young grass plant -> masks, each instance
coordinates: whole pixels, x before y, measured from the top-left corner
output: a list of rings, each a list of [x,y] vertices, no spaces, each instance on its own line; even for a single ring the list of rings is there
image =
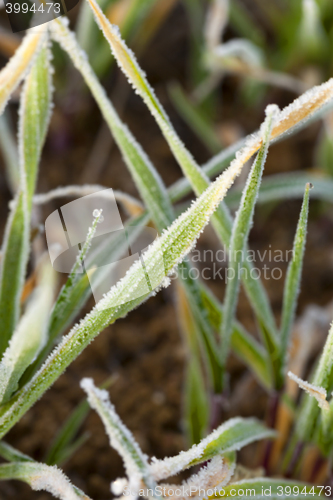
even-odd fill
[[[178,456],[160,460],[147,458],[117,415],[105,391],[96,388],[91,381],[82,381],[89,402],[102,418],[112,445],[123,457],[128,478],[120,480],[111,485],[115,494],[121,494],[128,485],[137,497],[141,489],[153,490],[148,496],[156,496],[157,483],[188,468],[207,462],[196,476],[192,475],[186,484],[222,487],[233,496],[232,489],[237,490],[237,498],[244,497],[244,488],[251,489],[250,497],[260,498],[264,487],[271,487],[271,497],[278,498],[288,496],[287,486],[296,498],[304,498],[305,493],[318,497],[321,492],[314,487],[292,481],[258,478],[232,482],[237,450],[257,440],[274,438],[277,434],[255,419],[234,418],[225,422],[200,441],[208,425],[209,415],[207,386],[220,393],[230,346],[247,365],[267,390],[282,388],[287,367],[289,340],[294,319],[304,251],[310,186],[307,185],[294,244],[294,253],[286,279],[280,336],[264,286],[251,276],[252,265],[242,259],[234,260],[234,253],[246,251],[268,146],[325,113],[329,109],[333,95],[332,79],[306,93],[281,112],[274,106],[267,108],[267,119],[259,132],[244,141],[243,147],[238,151],[238,144],[223,152],[201,169],[178,137],[166,113],[149,85],[132,52],[128,49],[116,28],[110,24],[94,0],[89,1],[98,24],[102,29],[120,66],[155,118],[185,176],[179,183],[167,190],[150,160],[116,112],[65,20],[59,19],[30,31],[9,63],[0,73],[0,112],[19,83],[25,79],[21,97],[19,124],[20,180],[7,224],[2,250],[0,289],[0,322],[1,330],[0,355],[0,439],[2,439],[73,361],[103,329],[128,313],[171,282],[169,278],[178,268],[191,269],[186,259],[206,225],[211,221],[221,242],[228,248],[235,278],[229,281],[223,307],[203,284],[187,278],[180,280],[182,304],[179,310],[191,352],[188,369],[188,390],[193,396],[188,406],[190,415],[201,409],[197,428],[191,427],[192,440],[201,442]],[[90,253],[89,248],[101,214],[98,205],[94,211],[95,219],[66,283],[53,303],[54,277],[50,265],[40,262],[38,283],[21,316],[21,298],[29,258],[32,203],[45,202],[59,195],[80,195],[92,186],[71,187],[38,198],[34,194],[40,157],[49,122],[52,84],[48,40],[49,34],[61,45],[82,75],[97,103],[117,143],[142,199],[142,204],[122,194],[118,196],[132,217],[124,227],[135,227],[132,237],[136,237],[148,221],[152,221],[161,234],[131,267],[126,274],[66,336],[52,349],[90,295],[89,280],[100,280],[102,271],[97,268],[104,251],[115,260],[121,257],[124,247],[117,235],[107,248]],[[56,467],[35,462],[0,441],[0,454],[10,463],[0,465],[0,479],[21,479],[37,490],[44,489],[64,500],[88,497],[72,485]],[[326,401],[321,416],[315,400],[308,397],[303,404],[297,423],[297,439],[317,442],[324,455],[330,455],[331,435],[331,405]],[[264,338],[264,346],[249,335],[235,319],[239,288],[238,270],[241,265],[245,268],[243,282]],[[72,441],[86,411],[86,405],[76,412],[48,456],[48,464],[65,460],[81,441]],[[223,201],[229,189],[247,161],[257,153],[234,221]],[[324,396],[332,387],[332,328],[313,380],[315,393]],[[189,192],[191,186],[198,198],[176,219],[172,202]],[[89,274],[79,275],[76,271],[83,262],[98,262]],[[220,172],[235,154],[235,159],[211,184],[207,176]],[[164,485],[166,497],[171,496],[172,485]],[[221,332],[222,341],[220,346],[214,332]],[[310,385],[302,381],[302,387],[309,389]]]

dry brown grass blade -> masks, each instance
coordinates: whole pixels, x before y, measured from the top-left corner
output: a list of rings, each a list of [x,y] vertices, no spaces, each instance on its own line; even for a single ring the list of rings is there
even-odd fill
[[[31,29],[25,37],[14,55],[0,72],[0,114],[1,114],[11,94],[23,79],[39,50],[47,35],[47,25],[42,25],[35,29]]]

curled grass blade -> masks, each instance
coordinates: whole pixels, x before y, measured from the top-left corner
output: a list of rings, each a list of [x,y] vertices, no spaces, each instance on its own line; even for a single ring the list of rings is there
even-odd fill
[[[105,196],[109,196],[109,192],[106,186],[99,185],[93,184],[95,185],[84,184],[86,185],[72,185],[57,188],[46,193],[42,193],[36,194],[33,198],[33,203],[38,205],[47,203],[54,199],[61,198],[61,197],[86,196],[100,191],[99,195],[103,197],[103,190],[105,190]],[[136,198],[122,191],[116,190],[112,190],[112,193],[117,202],[119,202],[127,213],[129,215],[134,217],[140,215],[144,210],[142,203]]]
[[[229,250],[229,270],[232,271],[230,279],[228,279],[225,293],[224,314],[220,332],[223,363],[225,365],[229,351],[233,323],[235,315],[240,284],[241,268],[247,243],[248,236],[253,222],[254,211],[268,150],[269,142],[274,119],[277,115],[279,110],[274,106],[269,106],[266,111],[267,117],[265,122],[262,127],[263,143],[251,170],[243,193],[239,209],[236,216],[233,226]]]
[[[0,355],[5,351],[18,320],[20,305],[20,300],[29,252],[29,235],[31,206],[33,193],[36,181],[38,164],[50,116],[51,82],[50,58],[47,39],[42,36],[43,45],[26,79],[21,97],[19,131],[20,179],[20,188],[15,200],[7,223],[3,245],[3,254],[0,283],[0,328],[2,333],[0,339]]]
[[[103,422],[107,433],[109,437],[111,446],[120,454],[123,460],[125,469],[130,482],[130,488],[132,483],[133,490],[136,486],[139,490],[141,480],[147,488],[155,488],[155,482],[150,472],[146,456],[144,455],[129,429],[123,424],[110,401],[108,391],[97,389],[91,379],[86,378],[81,381],[81,386],[87,394],[89,403],[92,408],[96,410]]]
[[[178,456],[167,458],[163,460],[152,459],[151,470],[154,476],[157,481],[176,474],[183,470],[211,459],[217,455],[221,455],[238,450],[247,445],[258,440],[265,439],[271,439],[275,437],[275,432],[265,427],[262,423],[255,419],[234,418],[227,421],[221,425],[197,445],[195,445],[187,451],[181,452]]]

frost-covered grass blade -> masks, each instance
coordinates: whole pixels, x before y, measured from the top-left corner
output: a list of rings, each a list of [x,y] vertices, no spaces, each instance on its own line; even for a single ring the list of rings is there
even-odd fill
[[[103,89],[91,69],[86,59],[80,51],[74,36],[63,23],[58,22],[52,26],[54,37],[68,53],[75,65],[81,73],[94,96],[117,143],[142,198],[145,202],[151,217],[158,230],[162,231],[171,224],[175,217],[174,211],[161,178],[148,157],[127,128],[120,119],[111,103],[107,98]],[[190,303],[199,319],[204,337],[209,340],[213,335],[209,330],[209,326],[204,320],[204,312],[200,303],[196,282],[186,278],[181,280],[191,299]],[[219,373],[219,362],[216,348],[212,350],[206,341],[208,352],[208,357],[211,363],[214,376],[213,382],[216,392],[221,390],[221,377]],[[180,276],[189,276],[189,264],[185,262],[181,264],[182,270]]]
[[[47,256],[41,266],[39,273],[38,284],[34,291],[24,314],[20,320],[0,363],[0,404],[6,401],[13,393],[17,389],[20,378],[26,369],[35,359],[46,343],[47,338],[49,315],[53,303],[55,287],[55,274],[49,262]]]
[[[102,245],[95,252],[90,255],[88,253],[86,261],[87,272],[82,274],[74,274],[67,281],[60,291],[52,309],[50,319],[47,343],[40,354],[24,375],[22,382],[26,383],[41,365],[57,341],[82,309],[87,302],[92,293],[91,284],[99,282],[104,276],[104,269],[97,266],[104,262],[106,253],[108,258],[117,261],[137,237],[149,221],[149,216],[145,213],[137,217],[129,219],[124,225],[125,230],[131,229],[128,233],[128,238],[126,242],[122,235],[116,235],[112,240],[108,240],[106,245]]]
[[[299,291],[306,239],[309,205],[309,194],[311,185],[307,183],[305,190],[304,198],[296,231],[293,248],[293,256],[288,268],[285,282],[283,300],[281,325],[280,352],[280,361],[281,363],[279,377],[279,386],[281,387],[284,382],[289,343],[292,326],[294,321]]]
[[[96,388],[92,380],[86,378],[81,381],[81,386],[86,392],[88,397],[88,401],[92,408],[96,410],[103,422],[107,433],[109,437],[111,446],[118,451],[122,458],[127,475],[130,481],[129,486],[132,491],[139,490],[143,481],[144,487],[155,488],[155,482],[150,472],[146,456],[142,452],[130,431],[122,422],[116,412],[114,407],[111,403],[107,391]]]
[[[30,382],[23,387],[10,401],[1,408],[0,427],[0,437],[4,436],[13,425],[60,375],[65,369],[82,351],[105,327],[124,315],[148,298],[153,291],[147,291],[147,274],[155,290],[170,283],[166,278],[191,250],[201,233],[237,175],[242,166],[235,162],[191,205],[193,206],[174,221],[168,229],[148,249],[142,256],[145,266],[145,273],[142,272],[141,258],[135,262],[121,281],[115,286],[110,291],[80,323],[74,327],[53,352],[43,366]]]
[[[139,93],[159,125],[174,155],[197,195],[201,194],[209,186],[209,180],[202,172],[192,156],[178,137],[165,111],[159,102],[137,62],[134,55],[121,38],[118,28],[110,24],[94,0],[89,0],[97,21],[110,45],[119,65],[124,72],[135,89]],[[266,330],[272,338],[274,344],[276,331],[274,319],[266,293],[260,282],[251,278],[251,264],[244,262],[247,268],[247,277],[245,281],[245,286],[256,313],[264,324]],[[212,220],[215,229],[223,244],[229,246],[231,233],[232,221],[226,205],[221,204]],[[262,139],[260,134],[250,140],[237,156],[235,163],[241,169],[245,162],[260,148]]]
[[[44,490],[50,493],[55,497],[61,500],[89,500],[89,497],[80,490],[72,485],[69,480],[60,469],[55,466],[51,467],[41,463],[33,462],[13,462],[15,463],[4,464],[0,465],[0,480],[8,480],[12,479],[24,481],[30,485],[33,490],[38,491]]]
[[[176,474],[183,470],[211,459],[217,455],[221,455],[238,450],[250,443],[263,439],[271,439],[275,437],[276,433],[270,429],[268,429],[256,419],[232,418],[221,425],[198,444],[174,457],[166,458],[162,460],[153,459],[151,466],[151,470],[154,476],[157,481]]]
[[[333,324],[332,324],[327,337],[326,342],[317,367],[311,383],[312,385],[323,388],[326,391],[331,389],[332,383],[332,377],[333,369],[332,371],[333,347]],[[299,411],[298,415],[296,433],[300,441],[306,441],[310,440],[313,434],[316,421],[320,411],[319,410],[318,404],[316,399],[307,395],[304,399]]]
[[[250,172],[246,186],[243,193],[239,209],[236,216],[233,226],[229,250],[229,268],[232,276],[228,279],[225,293],[224,314],[220,332],[223,361],[225,365],[229,351],[233,322],[237,305],[240,282],[242,262],[246,259],[245,254],[248,236],[252,225],[255,205],[259,190],[264,167],[268,150],[271,132],[274,120],[279,111],[277,107],[273,106],[269,106],[266,111],[267,117],[265,122],[262,126],[262,132],[263,142],[261,148]]]
[[[36,181],[38,164],[50,116],[51,82],[50,57],[47,40],[41,29],[37,38],[41,37],[43,44],[29,74],[26,79],[21,98],[19,131],[20,187],[16,197],[8,220],[2,249],[3,253],[0,283],[0,328],[2,333],[0,339],[0,355],[5,351],[18,320],[20,308],[20,301],[29,253],[30,218],[32,199]]]

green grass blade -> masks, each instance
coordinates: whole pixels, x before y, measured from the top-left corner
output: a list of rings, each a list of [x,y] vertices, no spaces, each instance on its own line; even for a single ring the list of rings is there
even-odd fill
[[[280,341],[280,348],[281,366],[279,375],[280,379],[280,387],[282,387],[284,382],[289,345],[292,327],[295,317],[297,302],[299,293],[302,269],[305,249],[308,218],[309,204],[309,193],[312,186],[308,183],[305,189],[304,197],[299,219],[296,231],[293,248],[293,258],[289,264],[285,281],[283,298]]]
[[[26,79],[21,98],[19,132],[20,176],[20,188],[15,200],[6,228],[3,246],[3,256],[1,268],[0,287],[0,328],[2,333],[0,339],[0,356],[7,347],[18,320],[20,307],[20,301],[29,253],[30,216],[33,193],[36,181],[38,164],[50,116],[51,80],[51,72],[49,62],[50,57],[47,42],[44,35],[42,48],[39,53],[29,74]]]
[[[234,322],[231,339],[231,347],[233,351],[251,371],[264,388],[269,390],[272,389],[272,378],[270,361],[267,352],[264,347],[259,344],[238,322]],[[202,285],[201,292],[204,305],[208,313],[208,318],[215,331],[219,332],[223,321],[223,306],[209,290]]]
[[[266,496],[274,500],[284,499],[291,497],[299,500],[308,496],[315,499],[323,498],[320,494],[321,488],[297,481],[271,478],[264,478],[247,479],[233,483],[223,487],[221,490],[221,494],[209,498],[220,498],[231,497],[237,500],[242,500],[245,498],[260,500]]]
[[[183,411],[184,415],[184,425],[187,438],[187,442],[191,445],[198,443],[206,435],[209,422],[209,409],[210,403],[202,374],[202,369],[197,358],[193,358],[188,361],[186,368],[184,394],[184,407]]]
[[[77,451],[77,443],[81,440],[74,441],[79,429],[85,420],[90,410],[89,404],[87,400],[83,400],[73,411],[65,422],[56,436],[47,454],[45,461],[47,465],[60,465],[72,455],[74,444],[74,450]],[[102,384],[101,388],[106,389],[113,383],[114,377],[111,377]],[[1,451],[1,445],[0,447],[0,453]]]
[[[49,357],[45,364],[29,383],[25,386],[7,403],[0,408],[0,439],[4,436],[8,431],[50,386],[82,351],[104,328],[126,314],[149,297],[152,292],[162,286],[167,286],[170,281],[166,278],[185,257],[191,251],[202,231],[239,172],[240,165],[236,162],[216,180],[192,205],[190,209],[173,222],[171,226],[148,249],[132,266],[125,276],[116,286],[112,287],[110,291],[82,321],[71,330]],[[142,259],[146,267],[143,272]],[[148,287],[147,275],[151,289]],[[163,256],[163,266],[161,261]]]
[[[183,470],[211,459],[217,455],[221,455],[238,450],[247,445],[258,440],[265,439],[273,439],[276,435],[275,431],[266,428],[262,423],[255,419],[234,418],[225,422],[199,443],[187,451],[182,452],[176,458],[172,457],[161,460],[153,459],[151,466],[152,472],[156,480],[160,480],[178,473]]]
[[[130,490],[132,482],[132,488],[139,487],[142,480],[147,488],[155,488],[155,482],[150,472],[146,456],[144,455],[129,429],[123,424],[116,412],[114,406],[110,403],[108,392],[104,390],[97,389],[91,379],[86,378],[81,381],[81,386],[87,394],[89,403],[92,408],[96,410],[104,424],[105,428],[110,440],[110,444],[121,456],[123,460],[125,469],[130,482],[129,484]]]
[[[95,283],[104,278],[104,270],[98,268],[99,263],[102,265],[106,251],[109,259],[116,261],[120,258],[125,250],[128,250],[128,244],[132,243],[149,221],[147,213],[130,220],[124,224],[125,229],[129,227],[133,229],[129,233],[125,248],[123,235],[115,235],[111,242],[109,241],[106,249],[104,245],[99,251],[87,257],[86,266],[90,271],[82,275],[77,273],[75,280],[70,283],[68,281],[60,291],[51,313],[47,344],[35,361],[28,369],[24,375],[20,385],[22,385],[28,381],[41,365],[59,338],[78,315],[88,300],[91,295],[91,283]],[[92,266],[97,266],[97,269],[91,269]]]
[[[250,172],[245,189],[244,189],[241,202],[233,226],[229,250],[229,270],[233,272],[229,280],[228,278],[225,294],[224,314],[220,332],[222,357],[224,366],[226,362],[229,351],[232,332],[232,328],[235,315],[238,298],[242,263],[244,259],[248,236],[253,222],[254,211],[268,150],[269,142],[274,119],[277,115],[279,110],[274,106],[269,106],[266,111],[267,117],[262,129],[263,143],[261,148]]]
[[[38,284],[34,291],[25,311],[13,335],[0,363],[0,402],[2,403],[9,399],[10,397],[18,387],[18,383],[26,368],[32,363],[47,341],[47,335],[49,315],[53,303],[55,284],[55,274],[49,260],[44,260],[39,271]]]
[[[106,97],[103,89],[93,73],[87,61],[83,56],[74,37],[63,24],[59,22],[53,26],[54,37],[69,54],[75,65],[82,74],[97,102],[121,151],[139,192],[147,207],[151,217],[159,231],[163,231],[174,219],[174,212],[161,178],[147,156],[144,152],[131,133],[120,120],[110,101]],[[191,298],[191,307],[195,309],[204,335],[206,339],[212,338],[212,332],[209,332],[209,325],[204,323],[204,313],[200,304],[200,295],[195,282],[186,277],[182,282]],[[219,392],[221,387],[221,377],[219,373],[219,363],[216,349],[212,349],[206,344],[209,349],[208,358],[211,362],[214,375],[214,389]],[[180,265],[180,277],[189,276],[189,264],[185,262]]]
[[[314,174],[310,172],[296,172],[291,173],[271,175],[263,178],[261,185],[257,202],[258,205],[273,202],[283,201],[287,199],[302,199],[304,196],[304,187],[307,182],[313,183],[314,187],[311,193],[311,197],[313,198],[332,203],[333,182],[330,176]],[[229,192],[226,198],[227,205],[232,208],[236,208],[240,201],[243,188],[237,186]]]
[[[317,367],[313,378],[311,381],[312,384],[323,388],[327,391],[331,390],[332,386],[333,366],[332,368],[333,350],[333,323],[330,329]],[[317,401],[308,395],[306,395],[300,408],[297,423],[296,434],[300,440],[305,441],[310,440],[313,434],[315,425],[320,412]]]
[[[5,441],[0,441],[0,456],[6,460],[10,462],[32,462],[33,460],[28,456],[17,450],[7,443],[3,442]]]
[[[189,179],[191,184],[197,195],[203,192],[209,184],[209,180],[202,172],[192,156],[180,140],[173,128],[167,115],[156,97],[145,76],[132,53],[121,38],[118,29],[110,24],[94,0],[89,0],[97,21],[110,45],[119,65],[124,72],[135,89],[139,93],[159,125],[173,153],[184,173]],[[272,338],[273,343],[275,340],[275,326],[274,319],[265,290],[259,281],[251,278],[252,274],[248,273],[248,279],[245,285],[260,321],[264,323],[266,329]],[[224,245],[229,246],[229,242],[231,230],[231,222],[230,215],[226,206],[222,205],[212,220],[213,225]],[[248,143],[234,160],[241,169],[244,164],[261,146],[261,136],[257,135],[251,138]],[[283,130],[281,123],[278,131]]]
[[[30,485],[32,489],[36,491],[45,490],[61,500],[89,500],[89,497],[77,488],[72,485],[69,480],[60,469],[56,468],[55,466],[51,467],[41,463],[33,462],[14,462],[12,463],[0,465],[0,480],[6,480],[13,479],[23,481]]]

